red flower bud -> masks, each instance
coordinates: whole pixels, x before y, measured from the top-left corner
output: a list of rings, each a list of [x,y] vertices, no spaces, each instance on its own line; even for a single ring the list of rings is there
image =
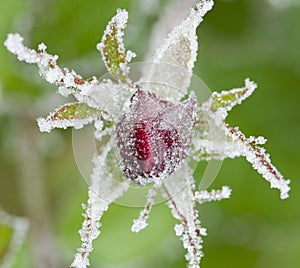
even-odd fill
[[[155,94],[143,91],[139,89],[132,98],[128,111],[121,116],[116,126],[116,142],[121,160],[120,166],[123,171],[124,175],[136,183],[143,185],[160,181],[166,176],[171,174],[186,157],[190,148],[197,106],[195,97],[191,97],[187,100],[176,105],[172,103],[158,98]]]

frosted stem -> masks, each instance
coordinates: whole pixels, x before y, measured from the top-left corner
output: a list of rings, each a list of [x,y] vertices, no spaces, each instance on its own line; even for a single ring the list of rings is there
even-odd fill
[[[161,186],[160,182],[159,184],[154,184],[153,188],[149,189],[147,199],[146,204],[144,208],[140,213],[138,219],[135,219],[133,224],[131,228],[132,232],[136,232],[136,233],[146,228],[148,224],[147,221],[152,208],[154,203],[154,199],[157,193],[157,188]]]

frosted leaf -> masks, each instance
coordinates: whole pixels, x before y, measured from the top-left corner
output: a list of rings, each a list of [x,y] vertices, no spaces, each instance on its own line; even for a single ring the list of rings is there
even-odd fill
[[[207,106],[206,108],[212,110],[210,111],[216,112],[222,108],[226,110],[227,112],[231,110],[235,105],[241,104],[241,102],[247,98],[253,93],[257,86],[254,82],[250,81],[248,77],[245,81],[245,85],[244,87],[232,89],[227,91],[223,91],[219,93],[217,92],[213,92],[210,98],[203,106]]]
[[[8,50],[17,56],[18,60],[36,64],[39,68],[39,73],[41,77],[51,84],[59,86],[58,92],[64,96],[69,96],[67,95],[73,94],[79,102],[83,102],[85,103],[92,102],[89,97],[86,93],[90,88],[96,85],[100,89],[100,85],[96,78],[94,77],[88,81],[84,80],[80,75],[76,74],[76,72],[72,70],[71,71],[66,68],[60,68],[57,64],[58,56],[49,54],[46,51],[46,47],[43,43],[39,45],[39,50],[38,52],[33,49],[26,48],[23,43],[23,37],[16,33],[14,34],[9,34],[6,41],[4,43]]]
[[[8,34],[7,38],[4,44],[9,51],[14,54],[18,56],[18,60],[27,62],[28,63],[37,63],[40,61],[40,57],[38,53],[34,50],[28,48],[23,45],[23,37],[17,33],[15,34]]]
[[[199,106],[197,115],[198,115],[195,127],[195,132],[192,149],[192,156],[196,161],[215,159],[222,160],[226,158],[234,158],[240,156],[246,157],[246,160],[252,164],[253,168],[257,170],[266,180],[270,182],[272,188],[276,188],[280,190],[282,199],[287,198],[290,189],[289,185],[290,181],[284,179],[280,172],[272,165],[269,155],[265,153],[265,149],[257,145],[266,143],[266,139],[262,137],[255,138],[255,137],[246,138],[244,134],[236,128],[233,128],[224,122],[228,112],[234,105],[238,104],[253,92],[257,85],[246,78],[245,88],[234,89],[230,91],[219,93],[213,93],[211,98],[206,102]]]
[[[195,134],[193,142],[193,151],[192,155],[196,161],[216,159],[221,160],[227,158],[234,158],[243,155],[237,143],[226,133],[225,128],[224,120],[227,116],[228,112],[236,105],[241,103],[245,99],[252,94],[257,85],[246,78],[244,87],[234,89],[227,91],[222,91],[221,93],[213,92],[209,100],[205,102],[198,107],[197,118],[195,129]],[[254,138],[256,137],[250,137],[248,141],[252,144],[263,144],[266,140],[262,137]]]
[[[45,52],[47,48],[47,46],[43,43],[42,43],[38,45],[38,51]]]
[[[169,96],[173,97],[173,100],[178,100],[185,94],[188,87],[189,87],[192,71],[197,54],[198,45],[196,33],[196,29],[202,20],[204,15],[213,7],[213,1],[205,0],[201,0],[194,9],[191,9],[189,16],[184,20],[172,31],[159,49],[158,48],[151,60],[157,63],[163,63],[166,70],[162,70],[161,68],[155,68],[155,67],[145,70],[142,81],[150,82],[154,81],[157,82],[156,93],[163,98]],[[171,85],[183,90],[183,95],[178,95],[180,91],[172,89]]]
[[[97,49],[101,52],[103,60],[104,61],[108,71],[118,80],[123,82],[130,81],[128,77],[129,68],[127,65],[136,54],[129,50],[126,54],[123,38],[124,33],[123,31],[126,26],[128,18],[128,13],[124,10],[118,9],[116,14],[111,20],[108,24],[105,31],[101,41],[97,46]]]
[[[242,132],[235,128],[231,128],[227,123],[224,128],[227,135],[232,138],[232,139],[237,145],[239,150],[243,156],[245,156],[246,160],[251,163],[254,169],[260,174],[271,184],[271,188],[276,188],[280,190],[280,195],[281,199],[285,199],[289,197],[288,193],[290,189],[289,184],[291,180],[285,180],[281,174],[271,162],[269,154],[266,153],[264,148],[260,147],[259,146],[248,141],[248,140]]]
[[[116,127],[116,143],[121,159],[121,167],[125,176],[138,184],[145,185],[151,183],[158,183],[166,176],[172,173],[176,168],[185,158],[189,151],[193,129],[194,118],[196,107],[196,101],[193,96],[184,102],[176,104],[158,98],[155,94],[138,90],[132,98],[132,102],[128,109],[118,121]]]
[[[219,201],[223,199],[227,199],[230,197],[231,193],[231,189],[227,186],[223,186],[221,190],[213,190],[209,192],[206,190],[198,192],[195,192],[195,200],[200,204],[204,204],[202,203],[213,201]]]
[[[166,180],[163,183],[167,198],[169,198],[168,205],[171,209],[173,216],[181,222],[180,225],[175,225],[175,231],[177,235],[179,235],[184,247],[187,251],[186,258],[187,259],[189,268],[199,268],[200,264],[200,260],[203,255],[202,250],[202,240],[201,235],[205,234],[204,228],[200,228],[200,222],[198,219],[198,212],[196,208],[195,197],[195,187],[192,175],[192,172],[186,163]]]
[[[49,114],[49,115],[46,119],[42,118],[38,118],[37,121],[41,132],[50,132],[54,128],[62,128],[66,129],[68,127],[73,127],[76,129],[82,128],[83,126],[92,122],[101,116],[101,111],[94,108],[92,108],[87,105],[83,103],[70,103],[64,105],[53,112]]]
[[[161,7],[157,1],[156,5],[157,13],[160,8],[160,18],[151,29],[151,33],[149,39],[147,54],[146,53],[145,60],[150,61],[154,54],[156,49],[160,47],[165,39],[167,38],[169,33],[184,19],[189,15],[190,11],[190,7],[195,5],[195,1],[191,0],[186,1],[171,1],[166,4],[163,9]],[[141,9],[145,9],[148,4],[144,4],[145,0],[140,2]],[[151,0],[147,0],[152,4],[156,1]]]
[[[80,231],[79,232],[81,238],[82,244],[74,258],[74,260],[70,267],[82,268],[88,266],[89,262],[88,256],[93,249],[92,244],[93,240],[97,238],[100,233],[99,229],[101,225],[100,221],[103,214],[108,208],[108,206],[124,193],[128,188],[129,185],[127,181],[120,181],[116,178],[122,178],[122,174],[118,167],[118,163],[113,151],[111,141],[109,141],[104,147],[101,153],[94,158],[94,167],[88,194],[88,200],[84,217],[85,218]]]
[[[158,184],[155,184],[153,188],[149,189],[145,207],[144,208],[140,213],[139,218],[134,220],[134,222],[131,228],[132,232],[136,232],[136,233],[146,228],[148,224],[147,221],[148,218],[151,210],[154,203],[154,199],[157,193],[157,188],[162,185]]]

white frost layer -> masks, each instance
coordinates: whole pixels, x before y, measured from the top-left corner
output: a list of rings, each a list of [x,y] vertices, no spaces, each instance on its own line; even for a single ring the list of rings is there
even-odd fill
[[[223,199],[227,199],[230,198],[231,193],[231,189],[227,186],[223,186],[221,190],[213,190],[210,192],[209,192],[206,190],[198,192],[195,192],[195,199],[198,203],[202,204],[206,202],[215,201],[219,201]]]

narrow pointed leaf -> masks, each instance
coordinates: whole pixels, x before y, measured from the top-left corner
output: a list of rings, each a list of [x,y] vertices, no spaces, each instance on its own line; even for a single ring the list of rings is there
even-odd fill
[[[272,188],[276,188],[280,190],[280,195],[281,199],[285,199],[289,197],[290,186],[289,186],[290,180],[286,180],[273,164],[271,163],[270,156],[265,149],[257,145],[252,143],[251,140],[247,139],[243,133],[236,128],[233,128],[226,124],[225,127],[226,134],[234,141],[238,149],[241,153],[257,172],[263,176],[263,178],[269,182]]]
[[[61,128],[74,127],[77,129],[82,128],[83,126],[92,122],[95,120],[100,119],[101,111],[97,109],[89,107],[89,106],[83,103],[70,103],[62,106],[52,113],[50,113],[46,119],[42,118],[37,119],[40,130],[44,132],[50,132],[54,128]]]
[[[110,140],[104,145],[101,153],[94,158],[94,168],[92,173],[88,195],[88,201],[85,207],[84,219],[81,230],[79,232],[81,239],[81,246],[78,250],[70,267],[81,268],[89,266],[89,256],[93,249],[93,241],[100,235],[101,219],[104,212],[108,209],[109,205],[124,193],[129,188],[129,182],[126,180],[122,180],[122,174],[118,164],[118,160],[115,156],[115,153],[113,149],[112,140]]]
[[[179,169],[176,173],[166,180],[163,183],[167,198],[169,198],[168,205],[171,209],[172,215],[181,222],[174,227],[177,236],[179,236],[182,241],[184,247],[187,251],[186,258],[189,268],[196,268],[200,267],[200,261],[203,256],[202,247],[202,236],[206,235],[206,229],[202,228],[198,219],[198,212],[196,207],[195,192],[195,187],[191,171],[187,164]]]
[[[207,102],[207,104],[203,104],[203,106],[208,105],[210,106],[209,109],[214,112],[215,112],[220,109],[225,109],[226,111],[230,111],[234,106],[239,104],[253,93],[257,86],[256,84],[248,79],[245,80],[245,85],[244,87],[232,89],[227,91],[217,92],[213,92],[210,99]]]
[[[149,68],[146,68],[144,81],[149,82],[156,82],[158,87],[156,91],[161,91],[160,97],[173,96],[174,100],[178,100],[185,94],[188,87],[189,86],[192,73],[197,54],[198,44],[196,33],[196,29],[203,19],[203,16],[213,7],[213,1],[207,0],[201,0],[195,8],[191,9],[189,16],[184,20],[170,33],[168,37],[163,43],[161,47],[157,49],[152,59],[154,62],[164,64],[160,66],[155,65]],[[183,91],[182,94],[178,94],[179,92],[174,90],[174,87]]]
[[[38,50],[31,49],[23,45],[24,38],[20,34],[16,33],[14,34],[9,34],[4,44],[9,51],[17,56],[18,60],[37,65],[39,69],[39,73],[41,77],[51,84],[54,84],[58,86],[58,93],[66,97],[71,94],[80,102],[84,102],[86,103],[91,102],[90,98],[85,93],[88,89],[92,88],[97,85],[99,88],[99,81],[94,77],[89,80],[90,81],[85,80],[79,75],[74,71],[66,68],[62,68],[57,65],[58,55],[52,55],[46,52],[46,45],[42,43],[38,45]]]
[[[128,82],[129,80],[128,75],[129,69],[127,65],[135,54],[130,51],[126,52],[123,39],[124,32],[123,31],[127,25],[128,15],[127,11],[118,9],[116,14],[111,20],[108,24],[105,31],[101,41],[97,46],[97,48],[101,53],[106,66],[109,72],[118,80],[122,82]]]

